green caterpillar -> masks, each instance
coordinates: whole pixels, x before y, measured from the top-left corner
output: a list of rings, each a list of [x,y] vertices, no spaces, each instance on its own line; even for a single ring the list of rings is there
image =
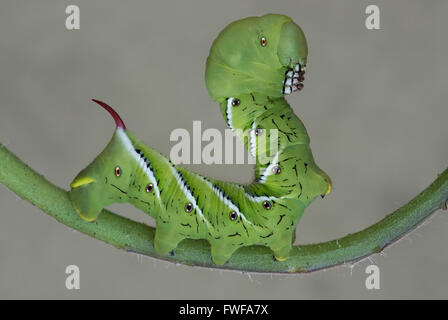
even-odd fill
[[[70,198],[80,217],[87,221],[95,220],[103,208],[115,203],[128,202],[156,219],[155,250],[161,254],[168,254],[185,238],[208,240],[211,246],[211,258],[216,265],[224,264],[239,247],[257,244],[265,245],[272,250],[277,260],[287,259],[291,249],[296,225],[307,206],[318,196],[328,194],[331,190],[331,180],[314,162],[309,143],[309,137],[303,124],[292,111],[283,96],[302,88],[307,55],[306,39],[301,29],[288,16],[269,14],[261,17],[252,17],[233,22],[222,31],[211,47],[205,74],[207,88],[212,98],[219,103],[223,115],[232,130],[250,133],[242,136],[249,151],[256,157],[255,180],[249,185],[244,185],[219,181],[199,175],[172,163],[169,159],[141,142],[127,129],[118,114],[104,102],[94,100],[111,114],[117,126],[111,141],[90,165],[79,173],[71,185]],[[278,131],[278,144],[262,144],[271,133],[273,128]],[[268,161],[259,161],[260,156],[264,156]]]

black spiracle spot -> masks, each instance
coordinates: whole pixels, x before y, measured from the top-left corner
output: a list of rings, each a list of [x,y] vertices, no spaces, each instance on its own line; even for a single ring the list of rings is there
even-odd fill
[[[276,174],[277,175],[281,173],[281,168],[278,166],[274,166],[272,169],[273,174]]]
[[[272,208],[272,205],[270,201],[263,201],[263,202],[262,204],[264,209],[269,210]]]
[[[189,213],[193,210],[193,206],[192,203],[188,202],[185,206],[185,212]]]
[[[153,184],[150,183],[146,185],[145,190],[147,193],[148,193],[152,192],[154,188]]]

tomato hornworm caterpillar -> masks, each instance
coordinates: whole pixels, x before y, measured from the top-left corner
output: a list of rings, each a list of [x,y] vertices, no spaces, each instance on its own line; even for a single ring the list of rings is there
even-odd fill
[[[261,17],[251,17],[236,21],[227,26],[213,43],[207,62],[205,77],[207,88],[213,100],[219,103],[222,114],[231,129],[251,133],[243,137],[246,146],[256,159],[254,182],[248,185],[224,182],[202,176],[172,163],[169,159],[141,142],[127,129],[118,114],[104,102],[94,100],[111,114],[117,126],[111,141],[89,166],[80,172],[71,184],[70,199],[82,219],[89,221],[95,220],[103,208],[115,203],[128,202],[150,215],[156,220],[155,249],[159,254],[168,254],[185,238],[208,240],[211,246],[211,258],[215,264],[224,264],[239,247],[257,244],[262,244],[272,249],[277,260],[287,259],[291,248],[296,225],[307,206],[318,196],[328,194],[331,190],[331,179],[315,164],[309,144],[309,137],[303,124],[291,109],[284,96],[302,89],[307,56],[307,43],[302,30],[288,16],[269,14]],[[258,142],[262,136],[266,137],[273,129],[278,131],[278,145],[261,148]],[[260,156],[268,156],[268,162],[257,161]]]

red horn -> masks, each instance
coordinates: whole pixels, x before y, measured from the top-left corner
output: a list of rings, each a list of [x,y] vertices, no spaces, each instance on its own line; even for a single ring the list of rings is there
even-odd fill
[[[126,127],[120,116],[118,114],[114,109],[105,103],[101,101],[94,99],[91,100],[95,102],[98,104],[110,113],[110,114],[113,118],[116,124],[116,126],[124,130],[126,130]]]

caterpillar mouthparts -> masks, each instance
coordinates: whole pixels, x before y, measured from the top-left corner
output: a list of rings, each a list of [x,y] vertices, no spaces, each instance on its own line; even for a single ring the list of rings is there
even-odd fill
[[[302,66],[299,62],[292,68],[288,68],[285,73],[285,78],[283,82],[283,86],[282,93],[288,95],[292,93],[293,92],[302,90],[304,86],[302,82],[306,79],[304,77],[306,66]]]

